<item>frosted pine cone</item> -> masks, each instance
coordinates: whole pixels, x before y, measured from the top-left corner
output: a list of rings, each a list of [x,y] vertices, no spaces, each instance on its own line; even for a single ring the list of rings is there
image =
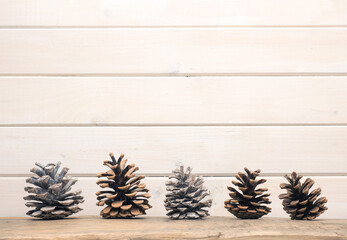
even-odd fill
[[[208,210],[206,208],[210,207],[212,203],[212,199],[206,200],[202,200],[210,194],[207,189],[203,185],[204,180],[200,177],[196,177],[190,173],[192,170],[189,166],[185,172],[182,165],[180,168],[173,171],[173,175],[169,176],[169,179],[173,178],[177,181],[170,181],[166,182],[167,189],[168,193],[164,202],[165,207],[168,212],[167,214],[170,218],[175,219],[197,219],[209,216]]]
[[[37,165],[29,171],[35,173],[35,176],[29,178],[25,181],[36,186],[37,187],[25,187],[25,191],[32,194],[23,198],[28,201],[25,206],[36,208],[27,212],[27,215],[34,217],[45,219],[55,219],[64,218],[70,215],[78,212],[82,210],[78,205],[79,203],[83,203],[84,201],[82,196],[80,196],[81,191],[70,192],[71,186],[78,181],[65,176],[69,169],[65,167],[59,172],[58,171],[61,164],[59,161],[57,164],[50,163],[45,166],[38,163],[34,164]]]

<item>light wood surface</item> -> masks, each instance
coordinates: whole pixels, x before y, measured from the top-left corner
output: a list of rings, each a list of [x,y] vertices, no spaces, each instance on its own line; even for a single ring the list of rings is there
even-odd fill
[[[116,156],[124,153],[131,163],[136,163],[142,173],[151,174],[166,174],[170,172],[181,164],[193,166],[195,173],[204,173],[221,175],[238,172],[246,166],[252,169],[260,169],[265,173],[281,173],[290,172],[294,170],[306,173],[328,173],[332,174],[341,173],[346,174],[347,145],[347,128],[343,126],[284,127],[280,126],[260,127],[208,127],[175,126],[171,127],[0,127],[0,156],[2,156],[0,174],[28,174],[35,161],[46,163],[56,161],[61,161],[69,168],[71,173],[84,174],[94,174],[103,169],[103,161],[109,159],[108,152],[114,152]]]
[[[194,125],[227,124],[266,125],[277,124],[287,125],[296,124],[347,124],[347,77],[189,77],[85,77],[0,77],[0,86],[1,92],[0,97],[0,125],[35,124],[52,124],[56,125],[75,124],[104,125],[102,124],[123,125],[129,124],[138,125],[148,124],[155,125],[178,125],[187,124]]]
[[[283,174],[295,170],[314,177],[328,199],[328,210],[321,218],[346,218],[347,138],[347,1],[341,0],[156,0],[0,0],[0,185],[5,194],[0,194],[0,216],[23,216],[26,210],[22,199],[24,179],[35,162],[61,161],[70,168],[70,173],[80,177],[79,185],[86,195],[85,214],[97,215],[99,211],[94,201],[96,188],[94,174],[104,170],[102,164],[111,150],[116,154],[123,153],[140,167],[140,171],[151,176],[147,179],[153,195],[153,208],[149,212],[149,216],[163,216],[164,177],[180,164],[191,165],[195,172],[208,176],[206,182],[216,200],[210,212],[217,216],[228,216],[222,204],[226,196],[226,185],[231,182],[225,178],[246,167],[253,169],[261,168],[269,180],[272,196],[278,195]],[[272,217],[285,217],[278,199],[274,197]]]
[[[249,75],[266,74],[264,75],[279,74],[290,75],[343,74],[347,73],[347,28],[290,28],[286,29],[278,28],[194,28],[151,29],[141,28],[76,29],[0,29],[0,74],[58,75],[139,75],[143,76],[208,75],[230,75],[234,74]]]
[[[285,26],[306,26],[347,25],[347,3],[343,0],[309,0],[305,1],[295,0],[263,0],[259,1],[245,0],[206,0],[202,1],[196,0],[133,0],[129,1],[119,0],[52,0],[48,2],[44,0],[0,0],[0,26],[31,26],[39,27],[54,26],[91,26],[95,27],[114,26],[163,26],[167,27],[178,26],[245,26],[249,25],[262,26],[274,25]]]
[[[20,218],[0,218],[0,239],[60,239],[58,240],[66,239],[140,239],[144,240],[155,239],[209,239],[207,240],[220,239],[239,240],[244,239],[267,240],[277,239],[292,240],[296,239],[313,240],[340,240],[347,239],[347,220],[301,221],[294,221],[274,218],[270,218],[258,220],[237,220],[226,217],[212,217],[205,220],[169,220],[166,218],[145,218],[140,220],[118,219],[102,219],[95,217],[82,217],[74,219],[67,219],[52,221],[36,221]]]
[[[347,193],[343,190],[347,184],[347,177],[339,176],[334,177],[330,176],[325,177],[315,176],[310,176],[315,182],[312,190],[319,187],[323,190],[321,196],[327,197],[328,201],[327,205],[328,209],[325,213],[320,216],[319,219],[346,218],[347,214]],[[25,181],[26,177],[0,177],[0,186],[3,192],[7,193],[0,196],[0,201],[4,207],[0,208],[0,216],[26,216],[25,213],[30,209],[24,205],[25,201],[22,198],[28,194],[24,191],[24,187],[29,185]],[[204,177],[206,188],[211,192],[212,204],[210,211],[211,216],[227,216],[234,220],[235,217],[224,208],[224,200],[229,198],[227,186],[232,186],[231,182],[236,177]],[[103,207],[96,206],[97,201],[95,193],[101,189],[96,183],[97,177],[78,177],[78,182],[74,185],[73,189],[78,190],[81,188],[85,201],[80,207],[84,210],[76,214],[76,216],[89,215],[93,215],[98,216]],[[148,200],[153,207],[146,212],[148,216],[166,216],[166,211],[163,204],[166,192],[165,183],[168,179],[167,177],[147,177],[141,182],[145,183],[152,197]],[[285,177],[262,177],[268,180],[263,185],[269,189],[271,204],[272,212],[263,218],[273,217],[277,217],[290,218],[282,208],[281,200],[278,197],[278,195],[285,192],[279,188],[280,183],[286,182]]]

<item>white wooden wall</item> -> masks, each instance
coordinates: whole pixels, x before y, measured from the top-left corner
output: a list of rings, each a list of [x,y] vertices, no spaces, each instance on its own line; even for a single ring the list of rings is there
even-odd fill
[[[328,199],[328,210],[321,218],[347,218],[347,1],[341,0],[120,0],[0,0],[0,216],[25,216],[26,209],[23,201],[25,181],[34,162],[62,161],[79,180],[75,187],[82,189],[86,198],[81,215],[97,215],[101,209],[95,205],[97,188],[95,174],[106,169],[102,164],[112,150],[116,154],[125,153],[129,160],[139,165],[141,173],[148,175],[145,181],[151,190],[153,208],[147,212],[151,216],[163,216],[165,212],[163,205],[166,177],[172,169],[182,164],[191,165],[196,173],[206,176],[206,184],[213,196],[212,215],[233,217],[223,208],[223,200],[228,198],[226,186],[230,184],[234,174],[247,166],[252,169],[261,168],[270,191],[273,211],[268,217],[287,217],[278,198],[280,183],[284,181],[283,175],[294,170],[313,178]]]

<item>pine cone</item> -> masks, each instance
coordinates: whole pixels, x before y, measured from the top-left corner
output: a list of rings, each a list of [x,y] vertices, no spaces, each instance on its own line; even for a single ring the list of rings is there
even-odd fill
[[[292,172],[291,177],[285,175],[284,177],[288,180],[289,184],[285,183],[280,184],[281,189],[286,189],[287,193],[279,195],[279,198],[284,200],[282,202],[283,208],[290,216],[294,220],[312,220],[316,218],[326,211],[328,208],[324,206],[327,201],[326,197],[321,197],[317,199],[321,192],[320,188],[314,190],[309,193],[310,188],[314,185],[314,181],[308,177],[302,185],[300,179],[304,176],[300,175],[298,176],[296,172]]]
[[[34,217],[45,219],[57,219],[66,217],[82,210],[78,205],[79,203],[83,203],[84,201],[82,196],[80,196],[81,190],[68,193],[71,189],[71,186],[78,181],[65,176],[69,169],[65,167],[58,173],[59,168],[61,164],[60,161],[56,164],[51,163],[44,166],[38,163],[34,164],[37,166],[29,170],[35,174],[35,176],[29,178],[25,181],[38,187],[25,187],[24,190],[34,194],[24,197],[24,200],[30,200],[26,204],[27,207],[34,207],[35,209],[27,212],[27,215]]]
[[[110,155],[112,161],[104,161],[104,165],[106,165],[111,169],[106,172],[97,174],[97,177],[105,177],[108,179],[96,181],[101,188],[110,188],[109,190],[103,191],[99,191],[96,193],[98,202],[98,206],[108,205],[99,214],[104,218],[128,218],[146,214],[145,211],[151,207],[148,202],[148,199],[151,195],[147,192],[149,191],[144,183],[140,184],[140,180],[145,178],[145,176],[136,176],[135,172],[140,169],[133,164],[126,165],[127,159],[125,159],[123,154],[116,160],[112,152]]]
[[[261,170],[250,171],[246,168],[244,168],[247,174],[239,172],[236,177],[240,182],[232,181],[233,184],[239,188],[240,192],[231,187],[226,187],[231,191],[229,194],[232,199],[225,200],[225,208],[234,215],[238,218],[245,219],[257,219],[271,212],[271,208],[270,208],[261,204],[270,204],[271,202],[268,198],[271,194],[262,194],[268,190],[267,188],[261,188],[255,189],[258,185],[267,181],[265,179],[255,180],[259,174]]]
[[[190,173],[192,170],[189,166],[184,173],[184,166],[180,166],[180,170],[176,168],[173,172],[174,175],[169,176],[169,179],[174,178],[178,180],[174,181],[166,181],[167,190],[171,193],[166,194],[166,198],[164,202],[164,206],[168,212],[166,215],[173,219],[198,219],[204,217],[209,216],[208,210],[204,209],[210,207],[212,203],[211,199],[203,201],[201,200],[210,194],[207,189],[203,187],[203,179],[200,177],[196,177]]]

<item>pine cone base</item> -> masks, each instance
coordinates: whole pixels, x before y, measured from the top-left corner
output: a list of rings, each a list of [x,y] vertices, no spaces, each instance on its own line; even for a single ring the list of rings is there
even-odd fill
[[[260,212],[254,213],[250,213],[246,211],[233,211],[229,209],[228,211],[232,213],[235,217],[242,219],[258,219],[267,214],[268,213],[258,213]]]
[[[31,210],[26,213],[26,215],[28,215],[32,217],[40,218],[44,220],[51,220],[62,219],[67,217],[71,215],[73,213],[71,212],[65,211],[65,209],[61,209],[61,211],[64,211],[64,214],[60,214],[56,215],[51,212],[47,212],[47,213],[41,211],[39,213],[40,209],[34,209],[36,210]]]

